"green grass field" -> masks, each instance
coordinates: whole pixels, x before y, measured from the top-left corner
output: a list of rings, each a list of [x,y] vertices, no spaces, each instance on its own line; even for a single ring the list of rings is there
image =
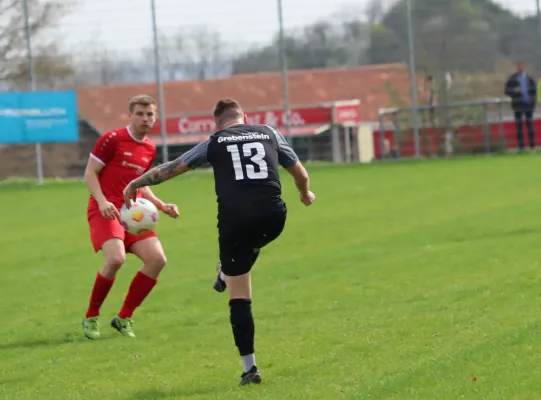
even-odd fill
[[[195,172],[154,188],[163,199],[179,204],[182,216],[177,222],[162,216],[159,232],[170,261],[154,291],[134,316],[137,340],[126,339],[107,326],[110,319],[119,310],[130,281],[140,265],[130,256],[102,310],[102,340],[88,342],[79,330],[95,275],[101,264],[101,255],[92,253],[85,216],[87,191],[83,183],[50,183],[43,187],[16,184],[0,185],[3,231],[0,237],[0,399],[28,400],[56,399],[246,399],[541,399],[541,295],[540,156],[511,156],[359,166],[309,166],[317,203],[308,209],[301,205],[289,176],[282,177],[290,215],[283,236],[264,250],[253,272],[257,360],[265,379],[261,386],[238,388],[241,363],[232,339],[227,298],[211,290],[217,257],[216,207],[212,177],[208,172]]]

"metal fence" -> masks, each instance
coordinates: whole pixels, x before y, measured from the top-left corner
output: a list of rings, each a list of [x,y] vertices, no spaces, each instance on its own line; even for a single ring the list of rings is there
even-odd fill
[[[483,101],[460,102],[434,106],[418,106],[415,112],[419,120],[418,128],[414,129],[411,121],[412,107],[380,109],[377,137],[380,159],[424,158],[429,157],[445,157],[468,154],[485,154],[502,153],[519,150],[519,142],[517,125],[508,99],[494,99]],[[523,144],[525,148],[533,145],[530,141],[525,121],[521,125]],[[541,131],[540,115],[533,115],[534,131]]]

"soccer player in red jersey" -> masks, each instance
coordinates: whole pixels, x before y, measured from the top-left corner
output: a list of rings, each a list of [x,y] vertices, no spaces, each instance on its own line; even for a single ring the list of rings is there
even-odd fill
[[[119,220],[119,211],[124,203],[123,189],[131,181],[140,176],[151,168],[156,154],[156,147],[146,135],[156,122],[156,103],[150,96],[140,95],[131,99],[129,103],[129,126],[105,133],[99,138],[90,154],[85,173],[85,180],[91,194],[88,204],[87,217],[90,229],[90,236],[95,252],[102,251],[105,258],[104,265],[98,273],[91,294],[88,310],[82,323],[85,336],[90,339],[100,338],[99,324],[98,320],[101,307],[113,284],[118,271],[124,263],[127,252],[134,254],[143,262],[143,266],[133,279],[120,312],[111,320],[111,326],[125,336],[134,337],[132,315],[155,286],[158,277],[167,260],[161,244],[155,232],[140,236],[131,235],[122,226]],[[173,204],[166,204],[154,195],[150,188],[142,187],[136,196],[149,200],[160,210],[175,219],[179,214],[177,206]]]

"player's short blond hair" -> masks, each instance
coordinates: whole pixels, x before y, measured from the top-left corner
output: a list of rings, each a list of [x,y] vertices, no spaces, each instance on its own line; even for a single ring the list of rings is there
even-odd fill
[[[139,95],[137,95],[131,98],[129,102],[129,112],[132,113],[136,105],[139,105],[145,107],[152,105],[156,106],[156,102],[151,96],[143,94]]]

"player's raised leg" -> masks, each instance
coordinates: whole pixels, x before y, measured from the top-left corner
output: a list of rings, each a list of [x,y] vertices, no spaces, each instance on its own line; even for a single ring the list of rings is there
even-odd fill
[[[105,261],[103,266],[97,275],[92,290],[89,304],[83,324],[83,330],[86,337],[90,339],[97,339],[100,337],[99,326],[99,321],[100,309],[108,294],[114,282],[117,272],[124,263],[126,255],[123,241],[118,238],[112,238],[105,241],[101,248],[105,257]]]
[[[135,337],[133,330],[133,322],[132,317],[135,311],[143,302],[157,283],[157,279],[166,264],[167,260],[162,245],[158,238],[154,235],[134,242],[128,247],[130,252],[136,255],[143,262],[143,266],[133,279],[130,286],[123,305],[119,313],[111,322],[112,327],[124,335],[130,337]],[[129,241],[129,237],[125,240]]]

